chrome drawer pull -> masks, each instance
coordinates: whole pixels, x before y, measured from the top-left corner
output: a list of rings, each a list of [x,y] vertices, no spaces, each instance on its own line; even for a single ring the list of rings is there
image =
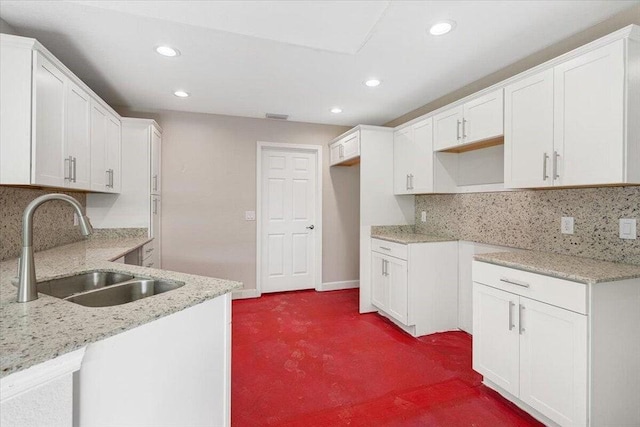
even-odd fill
[[[519,305],[519,333],[522,335],[525,331],[523,320],[523,311],[525,310],[525,306],[521,305]]]
[[[509,314],[508,318],[509,326],[509,331],[511,331],[515,325],[513,323],[512,309],[515,305],[516,304],[511,301],[509,301]]]
[[[384,250],[391,251],[391,249],[387,247],[384,247],[380,246],[379,248]]]
[[[530,284],[523,282],[511,279],[505,278],[507,277],[503,277],[499,279],[500,281],[522,287],[527,288],[531,287],[530,286]]]

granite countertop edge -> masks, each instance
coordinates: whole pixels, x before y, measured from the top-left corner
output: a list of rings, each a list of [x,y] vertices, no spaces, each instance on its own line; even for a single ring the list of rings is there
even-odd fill
[[[640,278],[640,266],[578,257],[545,252],[518,250],[520,251],[479,254],[474,255],[474,260],[548,276],[572,281],[590,285]],[[583,273],[576,272],[581,270]]]
[[[80,274],[93,270],[127,272],[135,276],[184,282],[184,286],[171,291],[118,306],[94,308],[86,307],[42,294],[37,300],[21,304],[15,302],[16,288],[12,283],[15,279],[17,259],[7,260],[0,262],[0,379],[94,343],[241,288],[243,283],[228,280],[111,262],[153,240],[147,237],[119,237],[91,239],[35,253],[37,280],[39,281]]]
[[[371,238],[373,238],[387,241],[402,244],[429,243],[439,242],[457,241],[458,239],[444,237],[442,236],[431,235],[415,233],[383,233],[377,232],[371,234]]]

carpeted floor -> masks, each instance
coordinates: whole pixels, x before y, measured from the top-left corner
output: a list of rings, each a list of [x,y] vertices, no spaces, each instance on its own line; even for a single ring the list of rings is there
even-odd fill
[[[377,314],[358,315],[358,290],[328,292],[303,291],[265,295],[258,299],[233,301],[232,372],[232,425],[236,427],[263,426],[455,426],[489,427],[542,425],[496,393],[481,385],[481,376],[471,370],[471,336],[463,332],[451,332],[431,335],[418,339],[411,337]]]

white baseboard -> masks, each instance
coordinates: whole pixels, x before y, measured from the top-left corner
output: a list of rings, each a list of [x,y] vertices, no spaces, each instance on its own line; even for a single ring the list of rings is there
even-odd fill
[[[322,283],[320,287],[316,291],[330,291],[348,289],[359,288],[359,280],[350,280],[348,281],[344,281],[330,282]]]
[[[261,294],[257,289],[239,289],[241,290],[236,290],[232,292],[232,300],[241,299],[258,298],[262,295]]]

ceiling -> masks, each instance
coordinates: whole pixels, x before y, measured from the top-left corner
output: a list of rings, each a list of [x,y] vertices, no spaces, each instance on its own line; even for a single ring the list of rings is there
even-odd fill
[[[111,105],[140,110],[163,109],[264,118],[265,113],[287,114],[295,121],[348,125],[385,123],[639,3],[633,1],[201,1],[1,1],[0,17],[24,36],[35,37]],[[451,33],[437,38],[428,34],[430,25],[441,20],[454,20],[457,26]],[[177,58],[166,58],[155,53],[154,47],[166,44],[177,48],[182,53]],[[365,86],[363,82],[373,76],[383,82],[376,89]],[[179,89],[190,92],[189,98],[177,98],[172,93]],[[344,111],[334,115],[329,110],[337,105]]]

